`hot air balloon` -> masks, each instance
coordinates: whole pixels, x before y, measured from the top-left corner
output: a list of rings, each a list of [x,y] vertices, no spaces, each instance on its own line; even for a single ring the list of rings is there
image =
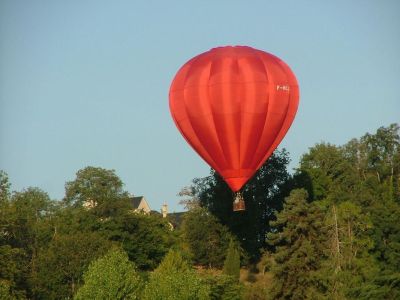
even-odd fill
[[[299,97],[299,90],[297,81],[295,76],[287,64],[277,57],[266,52],[245,46],[227,46],[214,48],[191,59],[180,68],[172,82],[169,94],[169,106],[175,124],[185,139],[192,147],[212,168],[218,172],[236,195],[234,203],[234,210],[244,210],[244,203],[240,191],[243,186],[256,172],[270,156],[285,136],[294,119],[298,107]]]

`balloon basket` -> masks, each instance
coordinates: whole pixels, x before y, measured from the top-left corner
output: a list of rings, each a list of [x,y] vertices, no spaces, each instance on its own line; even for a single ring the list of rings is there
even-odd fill
[[[241,192],[236,192],[234,197],[233,206],[233,211],[244,211],[245,209],[245,204],[243,196]]]

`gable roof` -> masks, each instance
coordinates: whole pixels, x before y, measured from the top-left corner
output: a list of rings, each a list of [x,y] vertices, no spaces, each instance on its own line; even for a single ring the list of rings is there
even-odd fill
[[[146,200],[144,198],[144,196],[139,196],[137,197],[131,197],[130,200],[131,205],[133,209],[138,209],[139,206],[142,200]]]
[[[151,209],[146,200],[144,196],[140,196],[136,197],[133,197],[129,198],[129,201],[131,206],[134,211],[141,211],[145,213],[150,213]]]

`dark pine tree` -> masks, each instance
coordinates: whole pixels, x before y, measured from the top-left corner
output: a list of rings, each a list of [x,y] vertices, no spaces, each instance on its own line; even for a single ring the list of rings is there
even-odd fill
[[[275,152],[264,164],[243,188],[243,193],[246,205],[246,211],[236,212],[232,211],[233,194],[229,187],[219,175],[213,170],[211,170],[211,175],[207,177],[199,179],[195,179],[192,187],[194,194],[200,201],[200,205],[206,208],[234,233],[249,256],[251,261],[256,261],[260,256],[260,249],[267,246],[265,242],[266,233],[270,230],[269,221],[275,218],[273,212],[281,210],[284,197],[288,195],[288,182],[290,178],[287,168],[289,161],[288,153],[284,150]]]
[[[271,225],[275,227],[277,231],[268,234],[268,240],[269,244],[275,247],[275,252],[272,256],[275,263],[272,269],[274,280],[270,292],[273,299],[321,299],[322,293],[318,290],[319,282],[318,270],[321,268],[321,263],[325,255],[326,243],[326,236],[323,227],[324,216],[315,204],[307,202],[308,193],[303,189],[298,189],[292,191],[289,197],[287,197],[282,211],[278,213],[276,221],[271,222]]]
[[[238,282],[240,275],[240,254],[237,245],[231,240],[228,248],[226,257],[224,262],[223,271],[224,274],[234,277]]]

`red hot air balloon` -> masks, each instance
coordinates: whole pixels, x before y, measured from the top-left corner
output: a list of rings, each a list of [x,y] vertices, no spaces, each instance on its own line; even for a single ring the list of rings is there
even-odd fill
[[[212,49],[193,58],[183,65],[176,75],[170,87],[169,100],[170,110],[175,123],[182,135],[198,154],[214,169],[219,173],[234,192],[238,192],[270,156],[282,140],[292,123],[298,107],[299,95],[298,83],[295,76],[287,64],[277,57],[266,52],[245,46],[226,46]]]

